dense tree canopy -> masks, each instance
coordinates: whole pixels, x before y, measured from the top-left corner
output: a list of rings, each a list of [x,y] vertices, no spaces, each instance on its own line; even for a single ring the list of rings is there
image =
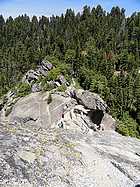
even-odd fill
[[[71,75],[75,77],[83,88],[99,93],[107,102],[110,108],[112,115],[121,120],[124,128],[119,131],[124,134],[138,136],[140,133],[140,68],[140,13],[135,13],[130,17],[125,17],[125,10],[118,7],[113,7],[110,13],[105,11],[100,5],[92,8],[85,6],[82,13],[75,13],[72,9],[68,9],[64,15],[48,17],[43,16],[38,19],[35,15],[31,19],[25,14],[14,19],[10,16],[6,21],[1,14],[0,19],[0,96],[1,96],[14,86],[22,77],[24,73],[30,69],[35,68],[40,61],[47,56],[52,60],[54,55],[56,60],[57,58],[60,64],[67,64],[72,67]],[[128,131],[124,133],[121,130],[126,128],[126,123],[123,123],[127,116],[129,116],[127,121],[132,123],[131,124]],[[52,75],[53,77],[56,72],[53,72]],[[132,132],[130,131],[133,125]],[[134,135],[136,131],[137,135]]]

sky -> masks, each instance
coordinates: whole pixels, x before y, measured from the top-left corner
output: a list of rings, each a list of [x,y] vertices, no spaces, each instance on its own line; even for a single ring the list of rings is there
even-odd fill
[[[82,11],[83,6],[87,5],[92,6],[90,7],[97,6],[99,3],[106,11],[110,11],[113,6],[118,6],[126,9],[126,15],[129,16],[134,12],[136,11],[136,12],[140,11],[140,0],[0,0],[0,14],[1,14],[6,18],[10,16],[15,17],[19,15],[25,14],[25,13],[31,17],[32,15],[40,16],[44,15],[49,17],[50,16],[53,14],[56,15],[60,15],[60,14],[65,12],[67,8],[71,8],[75,10],[76,12],[81,11]]]

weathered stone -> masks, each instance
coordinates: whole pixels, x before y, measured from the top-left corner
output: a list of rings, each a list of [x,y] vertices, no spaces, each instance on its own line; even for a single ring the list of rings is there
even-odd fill
[[[105,130],[111,130],[109,129],[115,130],[116,128],[116,124],[117,126],[116,121],[113,117],[112,119],[112,116],[106,113],[105,113],[101,123],[104,124],[105,128]]]
[[[55,81],[54,84],[58,87],[62,86],[61,85],[58,81]]]
[[[16,94],[14,91],[9,91],[6,95],[7,99],[9,99],[13,98]]]
[[[48,74],[48,70],[43,68],[42,66],[37,69],[37,70],[41,76],[47,76]]]
[[[36,158],[35,154],[31,152],[27,151],[19,151],[17,154],[21,159],[30,163],[30,164],[34,162]]]
[[[35,82],[32,86],[31,90],[33,93],[38,92],[42,91],[41,90],[41,85],[36,83]]]
[[[81,90],[74,93],[74,98],[71,98],[70,94],[64,93],[58,93],[54,92],[51,94],[52,98],[52,102],[49,105],[47,101],[50,92],[41,93],[33,93],[25,97],[18,100],[13,106],[12,112],[6,117],[1,111],[0,115],[1,119],[0,128],[0,186],[8,187],[9,186],[33,186],[68,187],[72,186],[77,187],[86,186],[103,187],[101,186],[112,187],[131,187],[139,185],[140,167],[140,141],[134,138],[124,137],[114,131],[115,120],[110,115],[106,113],[107,107],[106,103],[96,94]],[[4,105],[4,110],[14,102],[14,96],[10,93],[7,94],[9,95]],[[105,127],[105,131],[98,132],[94,132],[102,123]],[[62,127],[60,130],[58,124],[63,123]]]
[[[29,70],[25,75],[22,80],[22,82],[25,82],[31,85],[33,81],[34,81],[38,80],[40,76],[46,76],[48,75],[48,71],[50,71],[53,67],[54,66],[50,63],[46,61],[42,61],[38,67],[34,70]]]
[[[94,110],[100,110],[106,112],[107,108],[108,109],[107,105],[99,95],[88,91],[80,90],[76,90],[75,92],[75,96],[79,103],[85,106],[86,108]]]
[[[4,105],[2,98],[0,101],[0,111],[3,109]]]
[[[41,128],[39,129],[34,126],[27,125],[23,126],[19,124],[12,126],[7,124],[6,126],[0,124],[0,186],[8,187],[9,186],[31,186],[68,187],[73,186],[77,187],[88,186],[100,187],[104,186],[109,187],[131,187],[139,185],[140,167],[140,161],[139,156],[134,153],[140,152],[140,141],[134,138],[124,137],[113,131],[107,131],[103,133],[82,134],[78,131],[59,129],[45,129]]]
[[[7,108],[12,106],[13,108],[10,114],[6,115],[3,119],[6,120],[10,120],[11,123],[18,122],[22,123],[23,124],[29,122],[35,125],[37,125],[44,128],[48,128],[49,126],[58,127],[57,124],[61,123],[63,113],[65,113],[64,115],[64,119],[67,124],[73,124],[72,127],[73,128],[78,126],[80,131],[81,131],[83,125],[87,128],[95,129],[99,128],[100,124],[104,124],[106,130],[107,129],[115,129],[115,121],[112,117],[105,113],[104,109],[103,107],[103,111],[99,109],[98,104],[96,107],[96,104],[95,99],[92,103],[92,109],[84,103],[80,105],[78,105],[77,100],[73,98],[72,98],[66,93],[54,92],[52,95],[52,102],[49,104],[47,103],[49,92],[43,93],[38,92],[40,93],[33,93],[28,96],[24,97],[26,98],[21,98],[15,105],[13,104],[9,105],[12,101],[8,104],[6,106],[4,110],[3,114],[5,113],[6,114]],[[74,119],[67,119],[67,115],[66,114],[67,112],[75,114],[80,114],[77,119],[73,120]],[[100,98],[100,103],[102,102],[104,105],[104,101],[103,102]],[[98,110],[93,110],[95,108]],[[92,96],[94,95],[91,92]],[[65,125],[64,127],[68,128]],[[2,117],[3,115],[1,115],[1,119]],[[90,95],[89,92],[88,95]],[[36,89],[35,92],[37,91]]]
[[[43,60],[41,64],[47,68],[49,70],[50,70],[54,67],[53,66],[50,62]]]
[[[38,80],[38,73],[37,72],[33,70],[29,70],[25,75],[22,80],[22,82],[24,82],[30,84],[34,81]]]
[[[66,80],[64,76],[62,75],[61,74],[58,78],[58,79],[61,85],[62,84],[66,84],[67,81]]]

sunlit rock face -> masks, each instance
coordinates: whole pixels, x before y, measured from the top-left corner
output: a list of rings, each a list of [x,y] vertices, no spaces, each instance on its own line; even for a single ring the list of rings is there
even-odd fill
[[[83,187],[87,186],[96,187],[100,187],[104,186],[109,187],[135,187],[139,185],[140,175],[140,142],[138,139],[127,137],[123,137],[114,131],[115,125],[115,121],[107,112],[107,106],[103,100],[96,94],[89,93],[79,90],[74,91],[74,97],[71,97],[71,92],[68,90],[64,93],[55,92],[51,94],[52,101],[48,103],[50,92],[43,92],[33,93],[27,96],[14,101],[10,92],[5,102],[0,104],[2,105],[0,124],[0,186],[8,187],[11,186],[33,186],[65,187]],[[12,105],[13,102],[13,106],[9,115],[5,115],[6,108]],[[100,131],[97,127],[104,123],[104,131]],[[84,99],[85,95],[92,97],[92,102],[91,104],[87,98]],[[77,94],[82,93],[82,95]]]
[[[29,124],[18,124],[11,125],[5,124],[0,124],[0,185],[5,187],[10,186],[35,186],[66,187],[71,186],[75,187],[88,186],[103,187],[101,186],[114,187],[132,187],[138,184],[140,173],[140,141],[136,139],[122,136],[112,131],[105,131],[100,133],[96,132],[85,134],[76,130],[71,130],[51,128],[44,129],[37,126],[33,126]]]
[[[83,91],[82,95],[80,95],[81,91],[76,90],[76,97],[72,97],[69,91],[63,93],[55,92],[51,94],[52,102],[48,104],[48,99],[50,92],[42,92],[32,93],[25,97],[21,98],[14,102],[15,99],[11,97],[10,99],[8,96],[7,102],[4,106],[1,112],[1,121],[6,120],[12,123],[29,123],[33,125],[38,125],[36,126],[46,128],[51,127],[58,127],[58,125],[62,120],[62,114],[64,114],[64,118],[63,120],[65,125],[64,126],[65,129],[78,129],[81,131],[97,130],[100,124],[104,124],[104,129],[107,130],[111,129],[115,129],[115,120],[106,112],[107,106],[105,102],[96,94],[88,92]],[[9,114],[6,116],[7,107],[12,106]],[[91,98],[92,104],[89,100],[90,96]]]

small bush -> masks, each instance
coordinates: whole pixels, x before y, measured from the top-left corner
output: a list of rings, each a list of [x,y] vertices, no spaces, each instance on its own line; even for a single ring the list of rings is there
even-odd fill
[[[124,114],[122,118],[119,122],[118,126],[117,127],[117,132],[118,132],[123,135],[126,136],[128,136],[140,138],[140,135],[138,131],[138,125],[136,121],[132,118],[130,117],[128,113],[124,113]]]
[[[55,87],[53,84],[45,83],[42,89],[44,90],[42,91],[50,91],[54,89]]]
[[[103,98],[106,99],[110,92],[109,88],[108,87],[108,82],[106,78],[107,77],[105,77],[101,75],[97,74],[93,76],[90,87],[90,91],[97,93]]]
[[[63,74],[68,82],[71,82],[71,75],[70,77],[71,73],[71,67],[69,65],[62,62],[59,62],[53,69],[49,71],[47,77],[47,81],[56,80],[57,80],[60,75]]]
[[[49,56],[49,55],[45,57],[45,60],[49,61],[52,65],[56,66],[60,64],[60,62],[58,58],[54,56]]]
[[[49,94],[47,102],[49,105],[52,101],[52,96],[53,95]]]
[[[50,71],[49,72],[47,77],[48,81],[55,80],[56,80],[61,73],[61,69],[58,67],[56,68],[55,68]]]
[[[17,86],[16,90],[17,88],[17,96],[19,97],[23,97],[29,94],[30,92],[31,94],[31,88],[29,84],[25,83],[21,83]]]
[[[55,87],[53,84],[48,82],[48,77],[39,77],[41,78],[37,81],[40,83],[41,81],[41,87],[43,91],[50,91],[54,89]]]
[[[67,88],[67,86],[66,85],[62,85],[58,87],[57,90],[59,92],[65,92]]]

